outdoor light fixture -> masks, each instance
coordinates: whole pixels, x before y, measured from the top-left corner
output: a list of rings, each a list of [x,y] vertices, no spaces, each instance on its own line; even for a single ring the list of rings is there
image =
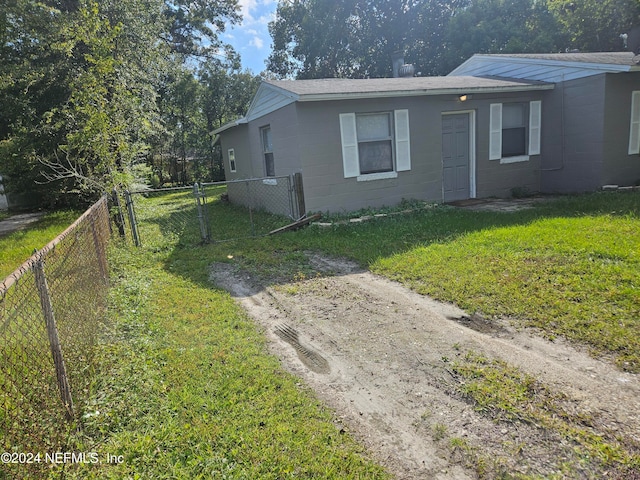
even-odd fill
[[[464,102],[471,99],[472,98],[471,95],[465,94],[463,94],[459,96],[459,100],[462,102]]]

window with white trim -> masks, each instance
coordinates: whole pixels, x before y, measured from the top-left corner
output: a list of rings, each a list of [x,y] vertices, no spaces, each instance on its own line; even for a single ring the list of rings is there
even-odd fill
[[[228,152],[228,156],[230,168],[230,172],[236,172],[236,166],[235,153],[234,149],[229,149]]]
[[[356,132],[358,145],[359,167],[361,174],[367,174],[393,171],[393,149],[392,145],[393,135],[390,117],[390,113],[377,113],[373,114],[368,114],[356,115]]]
[[[632,91],[631,108],[630,129],[629,142],[628,155],[640,154],[640,91]]]
[[[541,101],[533,101],[526,103],[502,103],[490,105],[490,131],[489,160],[499,160],[503,163],[510,163],[529,160],[529,155],[540,155],[541,115]]]
[[[349,113],[339,114],[343,158],[344,178],[356,177],[358,181],[374,180],[397,177],[397,171],[410,170],[410,154],[409,123],[408,110],[397,110],[393,112],[362,113],[364,114]]]

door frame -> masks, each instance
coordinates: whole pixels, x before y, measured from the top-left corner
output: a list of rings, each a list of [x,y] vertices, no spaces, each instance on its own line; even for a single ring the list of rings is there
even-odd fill
[[[441,116],[463,114],[467,114],[469,118],[469,194],[470,198],[477,198],[476,181],[476,110],[459,110],[455,111],[445,111],[441,112]],[[442,179],[442,197],[444,200],[444,179]],[[440,157],[442,164],[442,143]],[[441,126],[442,124],[442,117],[441,119]],[[442,129],[441,131],[441,138],[442,136]]]

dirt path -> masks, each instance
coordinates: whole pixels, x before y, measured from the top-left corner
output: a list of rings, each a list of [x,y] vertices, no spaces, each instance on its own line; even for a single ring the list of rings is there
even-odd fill
[[[44,214],[44,212],[38,212],[34,213],[28,213],[12,215],[12,216],[4,220],[0,221],[0,237],[25,228],[29,225],[39,220]]]
[[[456,392],[457,380],[448,367],[448,361],[468,350],[503,360],[531,374],[548,386],[566,395],[565,403],[576,411],[590,413],[607,431],[618,431],[640,443],[640,383],[637,378],[560,342],[549,342],[505,325],[497,326],[449,305],[439,303],[409,290],[398,284],[359,269],[351,263],[309,254],[310,262],[318,273],[317,277],[288,284],[265,287],[232,264],[213,264],[211,277],[216,284],[228,290],[264,329],[275,354],[281,358],[285,368],[302,378],[336,413],[343,428],[353,434],[392,472],[400,479],[476,479],[476,473],[469,469],[462,450],[452,448],[450,439],[456,438],[478,448],[489,458],[499,458],[509,471],[547,476],[555,473],[559,459],[570,455],[573,447],[560,437],[520,422],[494,422],[480,415]]]

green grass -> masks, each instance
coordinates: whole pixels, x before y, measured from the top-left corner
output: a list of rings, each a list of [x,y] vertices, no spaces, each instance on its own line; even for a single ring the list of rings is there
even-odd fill
[[[444,242],[439,241],[413,247],[403,252],[372,262],[372,269],[409,285],[418,292],[456,303],[464,309],[481,312],[487,316],[508,317],[519,324],[537,327],[550,337],[563,336],[571,340],[589,345],[596,353],[613,353],[621,369],[640,372],[640,225],[640,221],[635,213],[616,214],[602,213],[596,215],[538,218],[522,224],[480,229]]]
[[[263,334],[227,293],[213,287],[208,279],[209,265],[214,255],[212,246],[194,248],[172,247],[160,238],[147,238],[142,249],[113,248],[111,252],[112,285],[111,306],[111,328],[98,350],[99,363],[102,367],[83,418],[83,433],[73,439],[75,450],[99,452],[101,458],[121,456],[122,463],[66,466],[66,478],[114,478],[195,479],[200,478],[261,479],[312,478],[333,479],[376,479],[389,478],[383,469],[368,460],[360,446],[336,427],[331,414],[308,389],[282,370],[278,360],[267,353]]]
[[[0,279],[3,279],[10,274],[32,255],[35,249],[40,249],[62,232],[77,219],[81,212],[75,211],[60,211],[48,213],[35,223],[29,225],[27,229],[14,232],[8,235],[0,237]]]
[[[488,317],[506,317],[518,326],[536,327],[548,338],[562,336],[591,348],[594,354],[612,355],[620,369],[640,373],[640,214],[640,197],[637,192],[605,193],[562,197],[519,212],[476,212],[448,207],[418,208],[411,214],[391,216],[359,224],[335,224],[330,228],[311,227],[301,231],[247,241],[228,242],[214,247],[218,261],[225,261],[226,254],[263,277],[287,281],[306,269],[303,250],[316,250],[353,259],[375,272],[404,283],[419,292],[446,301],[450,301],[471,312],[480,312]],[[400,208],[421,206],[408,204]]]
[[[116,248],[112,253],[112,330],[97,353],[103,366],[83,421],[83,436],[74,439],[77,449],[124,456],[121,465],[79,465],[67,473],[73,478],[351,478],[384,478],[386,473],[366,459],[360,447],[334,427],[331,416],[306,388],[281,370],[277,361],[266,353],[263,335],[226,293],[212,287],[208,278],[208,264],[232,260],[270,282],[285,283],[311,272],[304,250],[312,250],[351,258],[374,271],[400,281],[417,290],[489,316],[507,316],[520,325],[533,325],[549,336],[562,335],[592,347],[595,352],[613,354],[622,369],[640,371],[638,340],[640,200],[635,192],[570,196],[517,213],[492,213],[437,207],[357,224],[336,225],[329,228],[311,227],[292,233],[199,246],[197,224],[182,217],[191,206],[187,199],[181,207],[160,198],[149,203],[145,224],[141,224],[143,249]],[[468,357],[456,364],[458,375],[476,379],[479,391],[463,391],[485,415],[503,421],[544,422],[546,417],[533,417],[548,408],[561,415],[555,395],[506,366]],[[589,457],[623,472],[636,466],[637,459],[612,439],[600,439],[576,427],[573,419],[557,425],[549,420],[549,427],[577,444],[578,463]],[[223,225],[228,237],[246,237],[245,227],[233,222],[234,210],[211,201],[217,225]],[[473,462],[478,472],[488,469],[487,460],[477,451]],[[451,439],[453,449],[468,451]],[[481,378],[479,370],[492,373]]]

